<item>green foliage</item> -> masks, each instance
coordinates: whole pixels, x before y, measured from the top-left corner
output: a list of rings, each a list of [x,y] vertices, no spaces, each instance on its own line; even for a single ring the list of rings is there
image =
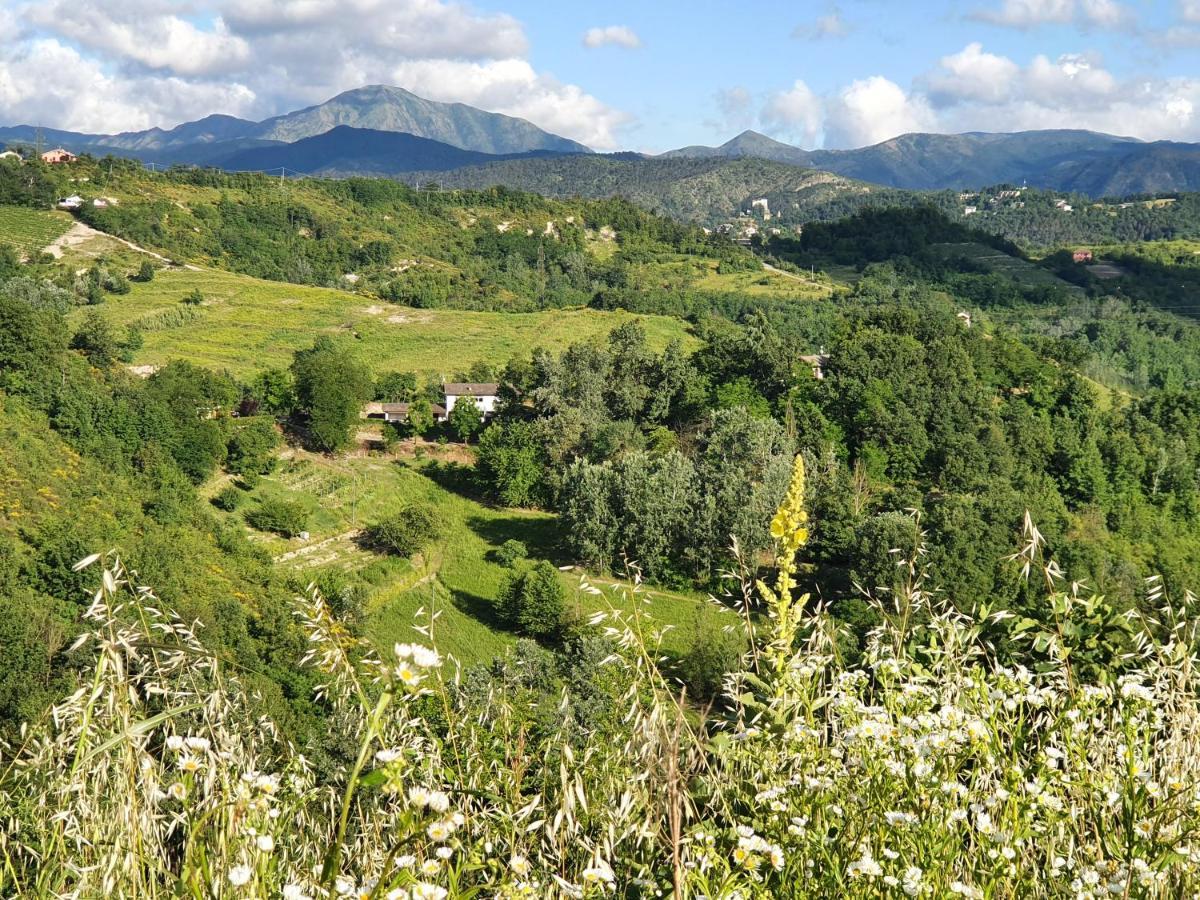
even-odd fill
[[[220,509],[231,513],[240,507],[246,496],[245,492],[236,485],[231,484],[224,487],[213,496],[212,501],[213,505]]]
[[[285,537],[295,537],[306,530],[309,516],[307,510],[299,503],[276,498],[265,498],[254,508],[247,511],[244,515],[247,522],[256,529],[275,533]]]
[[[448,416],[448,425],[455,434],[462,442],[467,443],[478,434],[483,427],[483,416],[479,406],[469,398],[464,398],[455,403]]]
[[[408,414],[408,425],[412,432],[419,436],[426,434],[434,427],[435,423],[432,405],[427,398],[418,398],[410,404]]]
[[[497,602],[497,610],[503,625],[520,634],[540,640],[551,640],[559,635],[563,627],[566,607],[566,592],[555,566],[543,560],[523,572],[512,576],[501,589]]]
[[[136,275],[133,280],[142,283],[148,283],[153,281],[156,270],[155,266],[148,260],[144,260],[141,264]]]
[[[436,510],[429,504],[414,504],[405,507],[397,513],[370,526],[366,531],[366,538],[369,544],[387,552],[402,557],[410,557],[423,550],[438,537],[441,531],[441,524]]]
[[[296,409],[307,416],[309,433],[314,445],[321,450],[332,452],[345,448],[352,439],[362,406],[372,395],[373,383],[370,371],[349,349],[336,345],[329,337],[320,337],[309,350],[296,351],[291,369],[295,383]]]
[[[197,287],[184,296],[182,300],[185,305],[195,307],[202,305],[204,301],[204,296]]]
[[[527,558],[528,554],[528,549],[524,542],[514,539],[508,539],[494,553],[495,560],[504,566],[512,567],[520,560]]]
[[[477,472],[488,493],[497,501],[505,506],[522,507],[536,506],[545,501],[546,493],[544,452],[538,440],[538,432],[531,423],[516,421],[495,424],[486,429],[480,439],[477,456]]]
[[[70,347],[83,352],[91,364],[101,369],[107,369],[115,363],[119,354],[119,345],[117,337],[105,318],[94,310],[89,310],[82,321],[79,328],[71,338]]]
[[[273,468],[275,460],[274,451],[280,443],[280,439],[272,421],[264,419],[255,419],[248,421],[240,421],[235,425],[228,441],[225,467],[230,473],[238,475],[255,474],[265,474]]]

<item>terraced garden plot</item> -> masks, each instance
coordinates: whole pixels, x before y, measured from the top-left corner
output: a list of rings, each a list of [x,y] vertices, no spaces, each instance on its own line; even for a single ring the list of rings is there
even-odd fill
[[[0,205],[0,243],[8,244],[16,248],[19,254],[25,256],[39,252],[52,243],[69,229],[74,221],[70,215],[64,212]]]

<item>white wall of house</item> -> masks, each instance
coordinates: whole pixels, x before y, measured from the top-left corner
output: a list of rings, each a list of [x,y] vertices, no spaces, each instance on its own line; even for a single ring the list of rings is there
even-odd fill
[[[489,416],[494,413],[498,405],[498,397],[494,395],[484,395],[480,396],[445,394],[445,405],[447,416],[451,413],[455,405],[460,399],[475,403],[480,409],[483,415]]]

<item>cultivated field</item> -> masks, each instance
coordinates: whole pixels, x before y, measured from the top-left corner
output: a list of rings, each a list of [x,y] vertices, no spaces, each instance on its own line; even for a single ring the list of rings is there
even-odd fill
[[[502,365],[515,354],[527,353],[536,347],[561,348],[573,342],[598,338],[635,316],[627,313],[578,309],[523,313],[507,313],[411,309],[343,291],[265,281],[219,271],[162,270],[151,283],[135,284],[130,295],[110,296],[100,310],[114,325],[136,324],[144,330],[145,343],[134,362],[139,365],[160,365],[172,359],[183,359],[243,376],[267,367],[289,365],[294,350],[309,346],[319,334],[342,335],[357,342],[363,358],[379,370],[410,370],[432,375],[451,375],[479,361]],[[658,349],[677,338],[690,348],[696,345],[685,322],[664,316],[639,316],[652,346]],[[195,308],[184,307],[181,300],[195,289],[201,292],[205,303]],[[198,310],[176,317],[168,311],[182,308]]]
[[[0,205],[0,243],[12,245],[22,256],[40,251],[49,245],[70,228],[74,221],[69,214],[62,212]]]
[[[933,244],[932,249],[948,259],[964,258],[972,262],[985,266],[994,272],[1005,275],[1025,287],[1055,287],[1082,294],[1082,289],[1059,278],[1054,274],[1023,259],[1009,255],[984,244],[972,242]]]

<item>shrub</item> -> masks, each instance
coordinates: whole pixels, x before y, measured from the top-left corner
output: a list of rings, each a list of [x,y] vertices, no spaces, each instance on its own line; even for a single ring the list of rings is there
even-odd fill
[[[546,639],[558,636],[561,631],[565,614],[567,596],[558,571],[552,564],[543,560],[524,573],[509,578],[501,589],[497,602],[497,608],[502,622],[510,629],[533,638]]]
[[[366,540],[373,546],[397,556],[408,557],[418,553],[437,537],[440,531],[440,523],[435,509],[427,504],[415,504],[404,508],[399,512],[369,527],[366,532]]]
[[[133,280],[143,283],[149,283],[154,279],[156,272],[154,265],[150,261],[146,260],[142,262],[137,274],[134,276]]]
[[[496,561],[505,566],[511,567],[519,560],[525,559],[528,555],[528,551],[526,545],[521,541],[514,539],[509,539],[504,542],[494,553]]]
[[[200,306],[204,301],[204,296],[198,288],[195,288],[183,297],[182,301],[185,305],[192,306]]]
[[[236,486],[231,484],[223,488],[213,497],[211,502],[220,509],[227,511],[234,511],[240,506],[245,497],[245,492]]]
[[[300,503],[274,498],[269,498],[261,501],[257,507],[245,513],[246,521],[257,530],[273,532],[285,537],[295,537],[307,528],[308,512]]]

